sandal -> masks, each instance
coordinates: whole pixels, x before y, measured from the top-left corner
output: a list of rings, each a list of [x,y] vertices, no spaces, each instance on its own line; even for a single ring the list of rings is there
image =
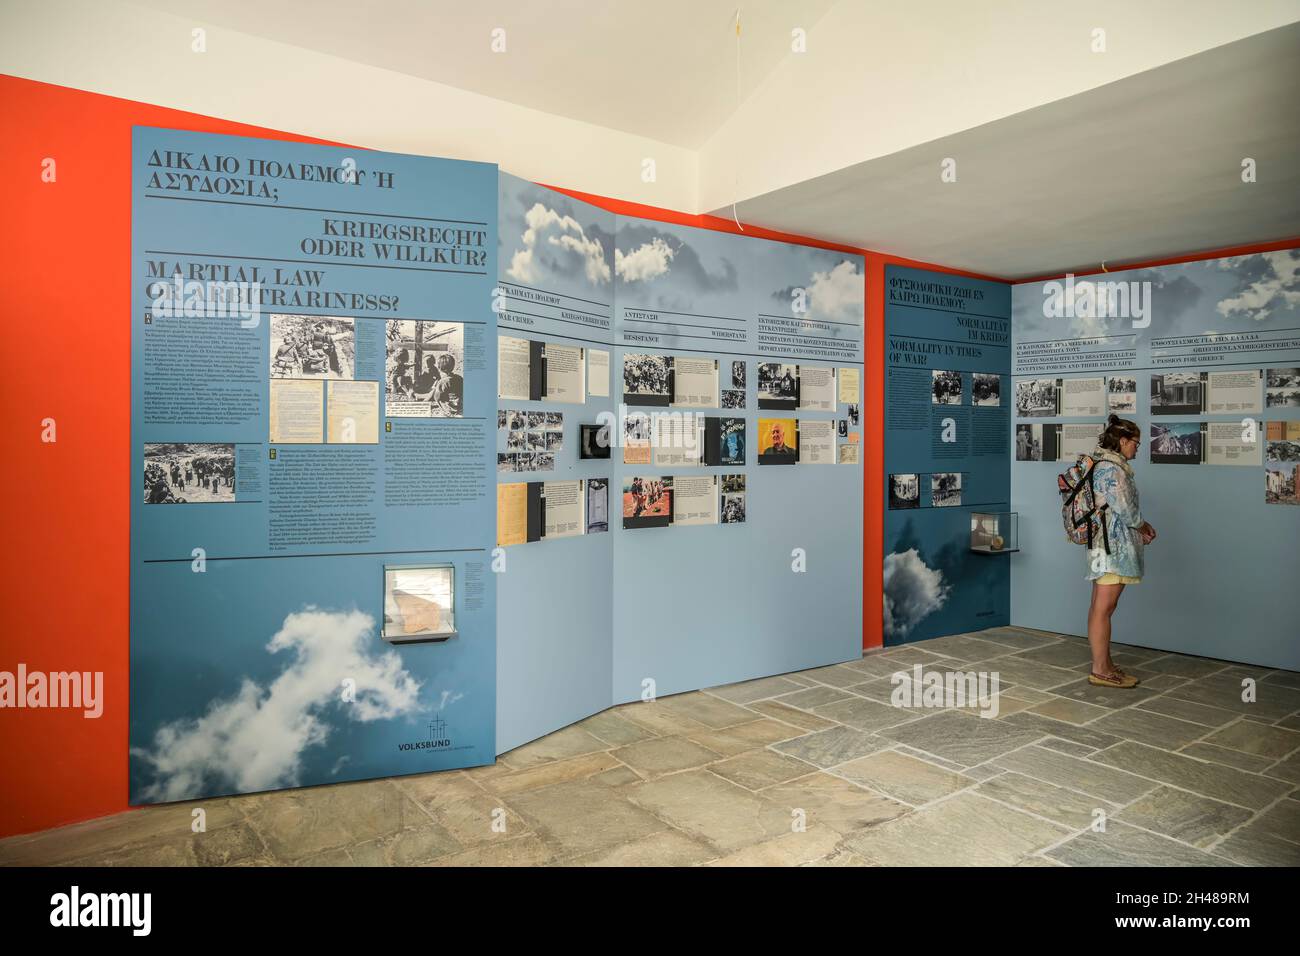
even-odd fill
[[[1095,672],[1091,672],[1088,679],[1089,683],[1093,685],[1124,689],[1134,688],[1140,683],[1138,678],[1126,674],[1115,666],[1111,675],[1100,675]]]

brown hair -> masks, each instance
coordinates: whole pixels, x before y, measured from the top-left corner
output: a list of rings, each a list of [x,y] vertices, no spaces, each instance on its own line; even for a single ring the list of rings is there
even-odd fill
[[[1111,414],[1099,440],[1099,444],[1102,449],[1113,451],[1119,451],[1121,439],[1139,439],[1141,432],[1139,426],[1131,420],[1121,418],[1115,414]]]

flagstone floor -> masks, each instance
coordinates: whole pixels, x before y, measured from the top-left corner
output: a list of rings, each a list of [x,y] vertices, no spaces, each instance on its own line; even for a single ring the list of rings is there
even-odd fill
[[[616,707],[507,753],[490,767],[167,805],[0,841],[0,864],[161,865],[1141,865],[1300,865],[1300,674],[1116,645],[1115,661],[1143,679],[1135,691],[1100,689],[1087,684],[1089,650],[1081,638],[1015,628],[998,628],[875,652],[848,663]],[[926,672],[979,671],[1000,674],[997,717],[981,717],[977,707],[895,707],[891,674],[918,665]],[[206,813],[206,832],[190,832],[195,807]],[[1254,701],[1242,701],[1245,678],[1253,680]]]

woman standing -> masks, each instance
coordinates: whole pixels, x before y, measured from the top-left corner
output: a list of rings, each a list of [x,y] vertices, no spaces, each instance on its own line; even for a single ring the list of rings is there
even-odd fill
[[[1136,457],[1141,441],[1141,431],[1135,423],[1112,414],[1093,454],[1096,463],[1093,474],[1093,485],[1099,507],[1103,504],[1107,506],[1104,516],[1109,552],[1100,547],[1089,550],[1089,579],[1093,584],[1088,620],[1088,637],[1093,658],[1089,682],[1094,685],[1121,688],[1137,687],[1138,679],[1126,674],[1115,665],[1110,655],[1111,617],[1126,586],[1139,583],[1143,574],[1143,550],[1156,536],[1155,529],[1141,518],[1137,486],[1129,461]]]

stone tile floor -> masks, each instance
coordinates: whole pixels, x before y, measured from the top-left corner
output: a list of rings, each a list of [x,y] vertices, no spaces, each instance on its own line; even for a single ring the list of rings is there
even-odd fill
[[[1300,865],[1300,674],[1116,645],[1115,661],[1144,679],[1136,692],[1088,686],[1088,652],[1083,639],[1011,627],[868,653],[859,661],[615,707],[503,755],[495,766],[154,807],[0,842],[0,864],[160,865],[1140,865]],[[975,708],[899,708],[890,704],[891,674],[918,665],[925,671],[996,671],[1002,679],[997,718],[981,717]],[[206,812],[206,833],[190,832],[195,807]],[[1243,702],[1243,678],[1254,680],[1254,701]]]

